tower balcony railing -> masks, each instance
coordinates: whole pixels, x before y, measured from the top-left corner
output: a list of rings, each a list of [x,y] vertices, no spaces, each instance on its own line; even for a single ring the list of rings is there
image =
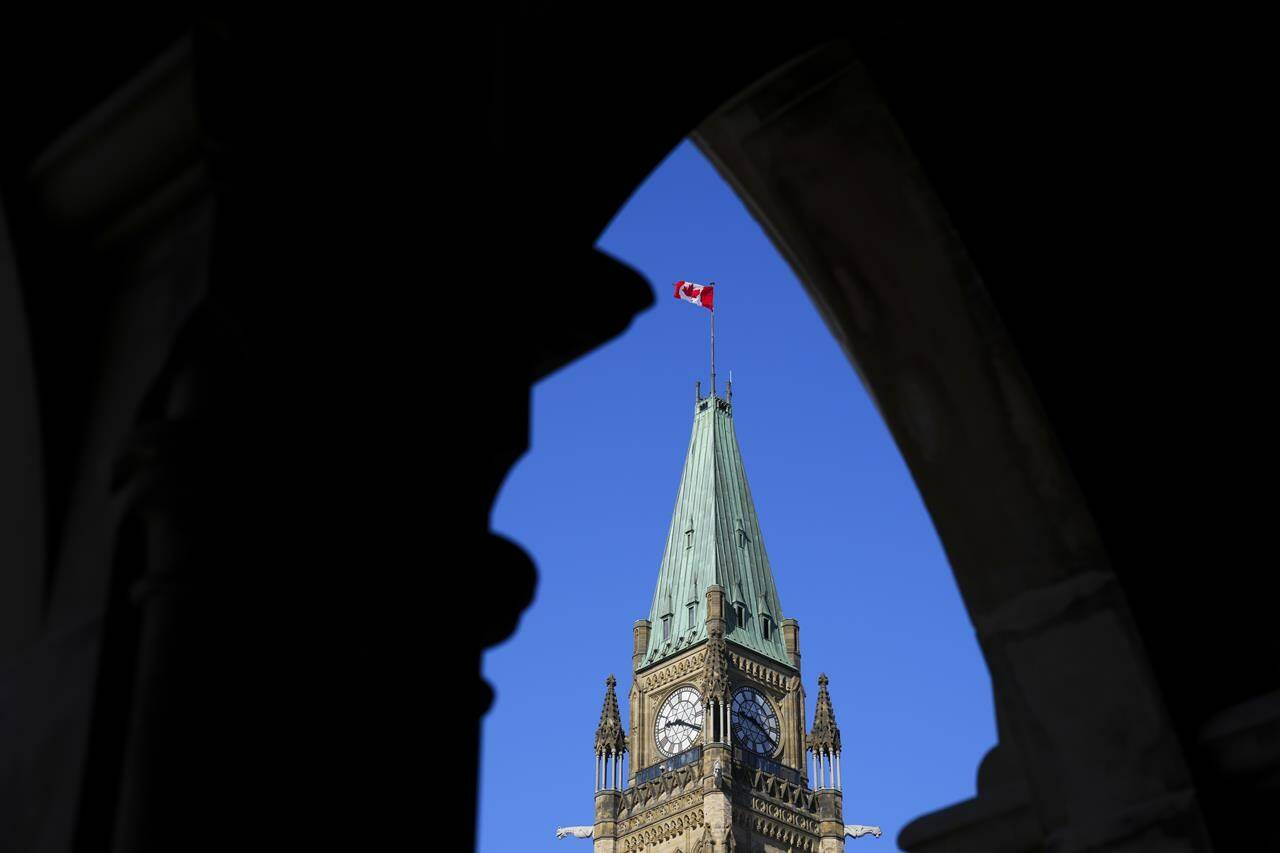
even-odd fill
[[[667,772],[678,769],[700,760],[702,756],[702,747],[699,745],[669,758],[657,764],[652,765],[641,770],[635,775],[635,784],[640,785],[657,778]]]
[[[798,771],[762,756],[739,747],[734,747],[734,760],[744,766],[763,771],[796,784],[802,784],[802,774]]]

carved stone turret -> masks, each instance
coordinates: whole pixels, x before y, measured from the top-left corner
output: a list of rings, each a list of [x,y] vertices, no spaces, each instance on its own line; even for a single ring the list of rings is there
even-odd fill
[[[783,619],[782,626],[784,646],[792,665],[798,670],[800,666],[799,631],[798,621],[793,618]]]
[[[605,681],[606,689],[600,720],[595,736],[596,774],[595,821],[592,831],[594,853],[616,853],[617,822],[622,790],[625,786],[624,754],[628,751],[626,734],[622,726],[615,689],[617,681],[611,673]]]
[[[627,751],[626,735],[622,726],[618,704],[615,692],[616,678],[611,674],[606,680],[606,691],[599,724],[595,736],[595,750],[597,755],[608,755],[619,756]]]
[[[841,752],[840,732],[836,724],[834,711],[827,688],[829,680],[824,672],[818,678],[819,690],[813,724],[805,745],[809,751],[820,754],[833,755]]]
[[[633,671],[641,667],[645,654],[648,648],[651,630],[651,622],[645,618],[635,621],[633,628]]]
[[[703,697],[708,700],[718,700],[727,704],[730,698],[729,665],[724,635],[715,627],[710,629],[707,644],[707,656],[700,687]]]
[[[705,706],[706,722],[703,729],[704,743],[708,745],[729,743],[729,711],[731,699],[728,650],[725,639],[724,590],[718,585],[713,585],[706,590],[707,607],[706,628],[707,635],[705,660],[699,685]],[[715,756],[708,753],[709,760],[714,760]]]
[[[829,680],[825,673],[818,678],[819,689],[812,728],[806,739],[806,747],[811,754],[812,772],[811,778],[818,806],[820,845],[817,853],[837,853],[844,850],[845,825],[843,821],[843,811],[840,772],[841,740],[828,689]]]

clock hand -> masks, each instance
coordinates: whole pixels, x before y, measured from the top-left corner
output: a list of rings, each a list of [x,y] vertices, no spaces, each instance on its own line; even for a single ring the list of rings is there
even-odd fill
[[[740,720],[744,727],[752,729],[766,742],[772,744],[773,740],[758,721],[752,717],[742,714]]]
[[[701,727],[680,719],[673,719],[663,726],[665,729],[677,724],[681,724],[696,729],[700,729]]]

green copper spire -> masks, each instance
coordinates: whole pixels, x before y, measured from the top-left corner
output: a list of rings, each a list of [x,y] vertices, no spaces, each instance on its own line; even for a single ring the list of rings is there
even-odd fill
[[[734,430],[731,402],[713,395],[696,402],[694,423],[650,614],[649,643],[639,666],[646,667],[706,639],[706,589],[715,583],[724,588],[727,626],[725,641],[754,651],[787,666],[793,666],[785,650],[780,627],[783,617]]]

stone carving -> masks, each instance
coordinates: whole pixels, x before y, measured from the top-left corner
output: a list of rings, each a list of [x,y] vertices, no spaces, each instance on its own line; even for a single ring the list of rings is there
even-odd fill
[[[754,797],[751,798],[751,808],[756,812],[777,821],[817,835],[821,825],[817,819],[798,814],[792,809]]]
[[[782,802],[796,807],[804,811],[816,812],[816,802],[814,792],[802,785],[796,784],[772,775],[760,770],[755,770],[751,780],[751,787],[753,791],[776,799]]]
[[[646,806],[664,796],[676,796],[682,793],[692,785],[700,785],[702,777],[698,765],[691,765],[662,774],[656,779],[628,789],[622,795],[622,809],[624,814]]]
[[[723,630],[714,627],[709,633],[701,690],[704,700],[709,701],[717,699],[728,703],[730,696],[730,688],[726,645]]]
[[[630,835],[622,840],[625,850],[636,850],[666,842],[683,834],[688,830],[694,829],[704,824],[704,814],[702,809],[697,809],[655,826]]]
[[[713,771],[714,783],[717,788],[720,787],[722,778],[723,771],[720,760],[718,759],[714,762]]]
[[[556,830],[556,839],[569,837],[582,838],[593,838],[593,826],[572,826],[568,827],[558,827]]]
[[[693,793],[660,803],[633,817],[625,817],[617,823],[618,834],[622,835],[644,827],[689,808],[699,805],[702,801],[703,796],[700,790]],[[627,811],[621,811],[620,815],[626,815]]]
[[[855,838],[868,834],[878,838],[882,835],[881,827],[875,826],[851,825],[845,825],[844,830],[847,836]]]
[[[751,827],[755,833],[778,842],[793,851],[804,851],[808,853],[818,850],[819,842],[816,835],[811,835],[793,828],[789,828],[756,816],[751,822]]]

